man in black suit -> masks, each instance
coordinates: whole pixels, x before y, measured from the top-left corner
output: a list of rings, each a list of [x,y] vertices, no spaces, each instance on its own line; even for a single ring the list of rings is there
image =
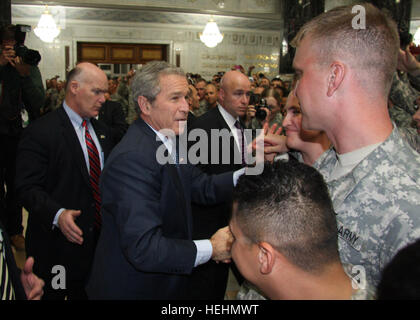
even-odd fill
[[[194,113],[199,107],[199,99],[198,92],[194,86],[190,84],[188,86],[187,103],[188,101],[189,110],[187,118],[187,124],[189,127],[196,117]]]
[[[197,165],[206,174],[218,174],[240,169],[247,163],[246,147],[246,135],[242,134],[243,126],[239,119],[246,114],[251,90],[249,78],[239,71],[229,71],[221,79],[219,94],[219,105],[195,120],[189,130],[191,134],[194,129],[203,129],[210,138],[213,129],[225,130],[230,136],[229,145],[224,145],[220,140],[217,160],[215,164],[212,154],[216,151],[209,146],[206,159]],[[218,264],[213,261],[209,261],[194,270],[189,280],[191,299],[223,299],[225,294],[227,282],[229,265],[223,264]],[[225,203],[210,206],[196,204],[192,204],[193,220],[193,238],[202,239],[212,234],[218,229],[228,224],[231,208],[231,199],[229,198]],[[226,155],[230,155],[228,161],[223,161]],[[241,128],[237,128],[238,124]]]
[[[103,95],[107,92],[108,84],[105,73],[93,64],[80,62],[68,75],[65,100],[62,107],[40,118],[26,129],[18,148],[16,188],[20,200],[29,213],[26,237],[27,254],[33,256],[37,262],[35,272],[46,282],[44,299],[83,299],[87,297],[84,288],[89,273],[100,228],[100,198],[98,184],[98,178],[105,159],[113,146],[109,129],[103,124],[95,119],[105,99]],[[57,269],[53,266],[63,266]]]
[[[124,112],[120,103],[116,101],[110,99],[109,92],[105,96],[106,99],[101,108],[97,117],[98,120],[103,122],[110,128],[114,144],[117,144],[122,138],[127,131],[128,125],[125,119]]]
[[[208,240],[193,241],[192,234],[191,199],[199,203],[218,203],[231,197],[236,175],[231,172],[214,176],[207,176],[190,164],[179,147],[177,136],[183,132],[189,109],[187,101],[188,83],[183,71],[164,62],[155,61],[147,64],[137,73],[132,84],[133,95],[141,111],[141,117],[132,124],[120,143],[116,146],[109,158],[101,178],[102,206],[102,232],[98,243],[91,275],[87,288],[89,299],[186,299],[186,285],[189,275],[194,267],[211,259],[225,262],[230,261],[230,246],[232,239],[227,228],[220,229]]]

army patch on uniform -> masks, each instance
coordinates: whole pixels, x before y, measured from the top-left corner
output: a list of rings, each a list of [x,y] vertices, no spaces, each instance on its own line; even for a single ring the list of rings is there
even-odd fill
[[[338,236],[345,241],[351,246],[358,251],[360,251],[361,247],[361,241],[360,237],[356,232],[352,231],[349,229],[344,227],[342,224],[338,223]]]

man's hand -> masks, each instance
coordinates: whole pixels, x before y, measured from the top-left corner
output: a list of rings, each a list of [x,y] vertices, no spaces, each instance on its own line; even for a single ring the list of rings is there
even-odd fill
[[[266,107],[264,107],[260,108],[266,112],[266,116],[265,119],[261,122],[263,126],[267,123],[268,125],[269,120],[271,117],[271,111],[270,109]]]
[[[7,45],[3,47],[2,51],[1,49],[0,60],[0,65],[4,66],[5,65],[10,62],[15,58],[16,54],[14,50],[13,46]]]
[[[21,282],[28,300],[40,300],[43,294],[44,281],[36,276],[32,271],[34,262],[34,259],[30,256],[26,261],[23,269],[21,273]]]
[[[246,120],[249,121],[253,118],[255,117],[255,115],[256,111],[255,106],[251,105],[248,105],[246,115]]]
[[[256,152],[258,148],[264,147],[264,160],[267,161],[272,162],[277,154],[285,153],[289,150],[286,144],[286,136],[281,135],[282,127],[277,127],[277,123],[270,127],[268,123],[263,124],[263,130],[259,136],[252,142],[252,147]]]
[[[211,237],[210,241],[213,248],[212,259],[218,262],[222,262],[226,263],[230,262],[231,256],[231,252],[230,252],[233,241],[233,237],[230,231],[228,226],[220,229]]]
[[[401,71],[406,72],[412,75],[413,76],[417,76],[420,72],[420,63],[416,59],[411,53],[408,47],[404,50],[400,49],[399,52],[397,69]]]
[[[23,59],[20,57],[16,57],[10,61],[10,64],[17,70],[20,75],[20,76],[25,77],[30,75],[30,65],[23,62]]]
[[[64,235],[68,241],[81,245],[83,242],[82,232],[80,228],[76,225],[75,220],[82,212],[79,210],[72,210],[66,209],[60,215],[58,220],[58,224],[61,231]]]

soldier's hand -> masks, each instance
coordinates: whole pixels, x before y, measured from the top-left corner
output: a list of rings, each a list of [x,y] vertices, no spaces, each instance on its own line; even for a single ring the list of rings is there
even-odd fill
[[[58,220],[58,224],[61,231],[68,241],[81,245],[83,242],[83,234],[81,229],[76,225],[75,221],[77,217],[81,214],[81,210],[72,210],[66,209],[60,215]]]
[[[400,49],[399,52],[397,69],[411,74],[414,76],[419,74],[420,72],[420,63],[416,59],[411,53],[408,47],[404,50]]]
[[[210,241],[213,248],[212,259],[218,262],[222,262],[226,263],[230,262],[231,256],[231,248],[233,241],[233,237],[230,231],[228,226],[220,229],[211,237]]]

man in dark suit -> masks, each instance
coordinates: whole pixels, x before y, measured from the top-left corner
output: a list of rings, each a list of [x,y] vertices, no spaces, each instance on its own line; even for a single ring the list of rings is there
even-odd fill
[[[199,97],[198,92],[195,87],[191,84],[188,85],[187,103],[188,101],[189,110],[187,120],[187,124],[189,127],[196,117],[194,113],[199,107]]]
[[[90,63],[80,63],[68,75],[65,100],[63,106],[39,119],[28,127],[21,140],[18,150],[16,187],[20,200],[29,213],[26,240],[27,253],[36,259],[35,271],[46,283],[44,299],[83,299],[87,297],[84,288],[89,273],[100,228],[100,200],[98,180],[105,159],[113,146],[109,130],[106,126],[95,119],[105,99],[104,95],[108,88],[107,78],[102,70]],[[53,269],[54,266],[61,266],[65,269]]]
[[[232,194],[235,174],[231,172],[215,176],[207,176],[190,164],[177,147],[181,148],[177,142],[177,136],[183,132],[189,109],[186,100],[188,84],[185,74],[178,68],[174,68],[165,62],[154,62],[147,64],[138,72],[132,83],[132,93],[141,111],[141,117],[132,124],[120,143],[116,146],[109,158],[101,179],[103,225],[87,290],[90,299],[186,299],[186,283],[189,275],[195,266],[212,259],[225,262],[230,261],[230,245],[232,240],[229,230],[225,228],[219,230],[208,240],[193,240],[192,235],[191,199],[200,203],[215,203],[226,200]]]
[[[195,120],[192,126],[188,128],[190,132],[195,129],[203,129],[210,138],[213,129],[225,130],[229,137],[229,144],[224,145],[220,140],[217,161],[215,164],[213,157],[214,150],[209,146],[206,157],[197,165],[206,174],[219,174],[239,169],[246,164],[246,139],[240,119],[246,112],[248,106],[251,87],[249,79],[242,73],[238,71],[229,71],[221,79],[219,94],[219,104],[200,117]],[[223,299],[225,294],[228,276],[229,265],[223,264],[217,264],[213,260],[194,269],[189,281],[191,299]],[[193,238],[203,239],[212,234],[218,229],[228,224],[231,208],[231,198],[226,202],[212,206],[196,204],[192,204],[193,220]],[[224,161],[225,155],[229,155],[228,161]]]
[[[120,103],[116,101],[110,99],[109,92],[105,96],[106,99],[101,108],[98,115],[97,119],[106,124],[110,128],[114,144],[117,144],[122,138],[127,131],[128,125],[125,119],[124,112]]]

